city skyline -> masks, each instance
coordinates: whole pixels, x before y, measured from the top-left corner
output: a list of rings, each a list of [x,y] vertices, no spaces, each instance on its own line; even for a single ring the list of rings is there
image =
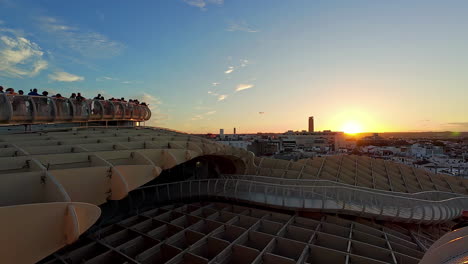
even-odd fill
[[[221,127],[229,131],[236,126],[238,133],[283,132],[290,130],[307,130],[307,117],[315,116],[315,129],[351,132],[441,131],[468,131],[468,121],[465,116],[468,80],[462,70],[468,67],[466,47],[468,39],[463,33],[468,21],[464,11],[468,4],[461,1],[438,2],[426,1],[379,3],[368,1],[341,2],[271,1],[267,4],[255,1],[201,0],[142,2],[137,4],[121,1],[84,1],[68,3],[57,1],[22,1],[0,0],[0,85],[28,91],[34,87],[67,96],[73,92],[81,92],[88,98],[100,93],[107,97],[137,98],[150,104],[154,116],[150,124],[195,133],[217,133]]]

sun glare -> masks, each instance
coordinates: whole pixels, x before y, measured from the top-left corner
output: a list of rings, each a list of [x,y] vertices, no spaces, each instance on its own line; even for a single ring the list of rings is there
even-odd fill
[[[362,132],[362,126],[358,123],[355,121],[348,121],[343,125],[342,130],[347,134],[354,134]]]

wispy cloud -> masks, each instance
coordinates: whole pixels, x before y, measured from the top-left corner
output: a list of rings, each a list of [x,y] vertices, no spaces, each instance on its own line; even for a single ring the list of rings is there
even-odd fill
[[[152,113],[152,118],[148,121],[148,125],[161,125],[166,121],[170,119],[170,118],[169,114],[161,112],[160,105],[162,105],[163,104],[161,99],[155,96],[148,93],[144,93],[137,95],[135,98],[139,100],[141,102],[145,102],[148,106]]]
[[[203,119],[203,116],[199,114],[194,116],[190,119],[193,121],[199,120]]]
[[[228,69],[223,72],[226,74],[230,74],[237,70],[237,69],[247,67],[250,63],[250,61],[246,59],[241,59],[238,65],[237,64],[233,66],[228,66]],[[214,86],[217,86],[215,85],[214,84],[218,84],[220,83],[213,83],[213,87]]]
[[[253,33],[259,32],[259,30],[254,29],[250,26],[248,24],[246,21],[229,21],[227,26],[226,31],[234,32],[235,31],[239,31]]]
[[[49,79],[54,80],[52,81],[68,82],[72,82],[81,81],[85,79],[84,77],[80,76],[65,72],[55,72],[51,74],[49,74]]]
[[[162,104],[162,101],[157,97],[153,95],[146,93],[144,93],[136,97],[140,102],[144,102],[148,104],[150,109],[152,109],[156,107],[161,104]]]
[[[245,67],[249,65],[250,64],[249,60],[245,59],[241,59],[241,62],[240,67]]]
[[[214,82],[213,81],[212,86],[217,86],[221,84],[218,82]]]
[[[96,81],[118,81],[122,84],[126,84],[143,83],[140,81],[127,81],[129,80],[122,81],[121,79],[113,77],[105,76],[100,77],[96,78]]]
[[[448,123],[448,125],[463,126],[468,126],[468,122],[452,122]]]
[[[48,63],[44,58],[44,53],[39,45],[20,35],[19,31],[7,28],[0,27],[0,76],[17,78],[32,77],[37,75],[43,70],[48,69]]]
[[[228,96],[229,95],[221,94],[223,95],[218,95],[218,101],[221,101],[225,100]]]
[[[214,115],[217,111],[215,110],[211,110],[213,111],[209,111],[204,113],[194,115],[191,119],[193,121],[205,119],[207,116]]]
[[[235,90],[237,92],[248,89],[252,88],[255,86],[252,84],[241,84],[237,85],[237,86]]]
[[[101,77],[96,78],[96,81],[116,81],[119,79],[107,76],[103,76]]]
[[[468,129],[468,122],[450,122],[446,124],[447,127],[451,127],[451,128],[459,130],[459,129],[463,129],[464,130]]]
[[[192,6],[200,8],[202,10],[206,10],[206,7],[210,4],[221,6],[224,2],[224,0],[184,0],[182,1],[191,6]]]
[[[227,70],[223,73],[228,74],[229,74],[233,72],[234,71],[234,67],[233,66],[229,66]]]
[[[53,17],[44,16],[38,18],[38,24],[41,29],[52,37],[53,41],[63,48],[76,52],[83,56],[93,58],[106,58],[118,55],[122,52],[125,46],[120,42],[111,40],[107,37],[97,32],[89,30],[83,30],[74,26],[70,26],[58,19]]]

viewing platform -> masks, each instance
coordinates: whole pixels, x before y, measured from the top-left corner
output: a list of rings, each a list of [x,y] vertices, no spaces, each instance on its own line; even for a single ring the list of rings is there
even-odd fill
[[[88,122],[105,121],[128,121],[141,122],[149,120],[151,116],[151,110],[145,105],[117,101],[86,99],[82,100],[67,98],[60,98],[41,96],[34,96],[14,95],[0,94],[0,124],[25,124],[58,123]]]

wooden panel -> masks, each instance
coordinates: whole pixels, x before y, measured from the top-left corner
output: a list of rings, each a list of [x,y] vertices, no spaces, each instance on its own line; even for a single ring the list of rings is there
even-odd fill
[[[0,206],[7,206],[11,205],[35,203],[48,202],[63,202],[67,201],[66,197],[60,192],[59,187],[55,182],[47,178],[46,177],[46,171],[39,171],[37,172],[28,172],[9,174],[2,175],[0,187]]]
[[[159,167],[155,167],[151,165],[123,165],[119,166],[115,166],[114,169],[119,171],[121,175],[122,175],[126,182],[128,187],[128,192],[135,189],[150,181],[155,178],[161,173],[161,169]]]
[[[58,170],[50,171],[50,174],[56,178],[58,182],[62,185],[70,197],[73,202],[85,202],[98,205],[106,202],[107,198],[110,196],[111,184],[109,175],[110,167],[90,167],[88,168],[81,168]]]
[[[34,263],[58,250],[67,244],[67,236],[70,241],[75,241],[78,237],[81,234],[97,221],[100,215],[100,209],[96,206],[83,203],[45,203],[3,207],[0,208],[0,245],[0,263]],[[78,230],[74,230],[74,226],[79,226]],[[76,222],[76,225],[72,225],[70,221]]]

